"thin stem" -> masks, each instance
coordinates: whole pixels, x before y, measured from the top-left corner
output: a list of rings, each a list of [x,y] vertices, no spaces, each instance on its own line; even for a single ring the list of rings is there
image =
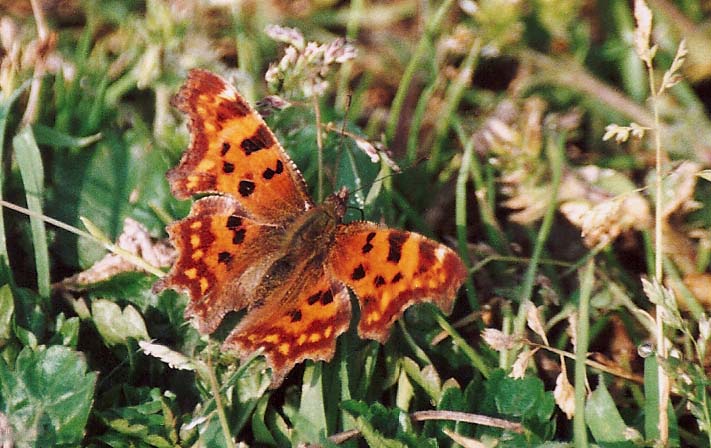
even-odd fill
[[[594,279],[594,259],[590,259],[587,263],[583,272],[578,313],[576,337],[577,343],[575,349],[575,405],[574,428],[574,438],[576,447],[588,447],[587,429],[585,419],[585,399],[586,391],[585,387],[586,381],[586,364],[589,341],[589,305]]]
[[[46,72],[46,58],[47,52],[41,52],[35,63],[34,71],[28,100],[22,120],[22,125],[30,125],[34,123],[37,117],[43,78]],[[45,17],[42,1],[37,0],[30,0],[36,25],[40,46],[48,46],[53,45]]]
[[[320,203],[323,201],[324,175],[323,147],[323,143],[321,125],[321,113],[318,98],[319,97],[313,96],[313,104],[316,122],[316,135],[318,162],[318,172],[317,195],[317,202]]]
[[[466,341],[452,326],[439,310],[438,308],[430,304],[432,312],[441,328],[449,334],[453,341],[459,348],[465,356],[469,358],[475,368],[487,379],[491,374],[489,367],[480,354],[473,349]]]
[[[662,191],[662,164],[663,150],[662,152],[658,99],[659,92],[657,91],[653,67],[650,60],[647,64],[650,91],[652,95],[652,99],[654,122],[653,130],[655,150],[655,171],[656,175],[655,196],[655,279],[661,284],[663,280],[663,225],[662,208],[663,204]],[[660,362],[658,368],[659,387],[658,391],[659,401],[659,436],[662,447],[667,445],[669,435],[668,420],[669,380],[663,367],[663,363]],[[657,354],[664,359],[667,355],[667,350],[664,329],[663,312],[661,305],[657,305],[655,320],[656,324]]]
[[[624,370],[620,368],[611,367],[596,361],[588,359],[584,361],[587,366],[612,375],[635,382],[639,384],[643,384],[644,380],[641,376],[635,374]],[[551,352],[560,356],[563,356],[569,359],[575,360],[575,355],[569,352],[547,345],[533,342],[523,338],[522,342],[534,348],[541,348]]]
[[[228,448],[236,448],[230,432],[229,426],[222,402],[220,390],[217,381],[210,356],[208,356],[208,367],[210,387],[214,397],[216,406],[216,409],[220,423],[221,429],[225,438],[225,441]]]
[[[137,267],[161,278],[165,276],[165,272],[147,262],[142,258],[122,248],[106,239],[97,237],[89,233],[50,217],[36,213],[28,209],[0,199],[0,206],[8,208],[27,215],[33,217],[40,219],[47,223],[84,238],[89,239],[99,244],[112,253],[120,256]]]
[[[392,103],[388,124],[386,130],[386,135],[388,144],[392,143],[405,99],[415,74],[421,61],[429,51],[434,35],[441,27],[441,23],[446,16],[446,13],[455,1],[453,0],[445,0],[440,6],[431,19],[426,25],[424,33],[412,55],[408,64],[400,80],[398,89]]]
[[[520,291],[519,309],[514,324],[514,334],[522,335],[524,331],[526,323],[526,307],[531,298],[536,275],[545,243],[549,237],[555,215],[557,208],[557,201],[558,191],[562,177],[563,165],[564,136],[558,135],[555,137],[550,135],[546,144],[547,153],[551,164],[551,172],[552,176],[551,187],[551,197],[536,238],[530,264],[525,274],[523,284]]]
[[[499,428],[518,433],[525,433],[525,428],[521,423],[513,422],[507,420],[476,414],[452,411],[436,411],[431,410],[427,411],[417,411],[410,414],[410,417],[415,421],[439,420],[471,423],[486,426]],[[352,429],[328,437],[330,441],[336,444],[340,444],[360,435],[360,430]],[[311,448],[319,445],[306,445]]]
[[[467,219],[467,200],[466,187],[469,177],[469,173],[474,147],[474,139],[468,138],[462,141],[464,148],[461,165],[458,174],[456,183],[455,206],[455,216],[458,247],[462,259],[468,271],[470,270],[472,263],[468,250]],[[473,311],[479,309],[479,305],[473,280],[471,275],[468,275],[465,280],[466,284],[466,292],[470,307]],[[462,126],[457,126],[458,130]],[[460,134],[460,138],[465,137]]]

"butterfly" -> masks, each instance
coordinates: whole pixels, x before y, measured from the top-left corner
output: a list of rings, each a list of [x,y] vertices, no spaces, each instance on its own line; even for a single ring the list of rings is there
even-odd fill
[[[343,187],[317,206],[309,195],[303,177],[261,117],[226,80],[211,72],[194,68],[172,103],[188,116],[191,141],[178,166],[166,173],[173,195],[183,200],[198,194],[208,194],[194,202],[188,216],[166,227],[179,256],[167,275],[156,284],[156,290],[170,288],[188,293],[190,300],[184,315],[195,322],[201,333],[213,333],[228,312],[246,309],[246,313],[223,342],[223,349],[235,351],[243,359],[261,348],[272,371],[272,387],[277,387],[294,365],[307,359],[328,361],[334,356],[336,339],[349,328],[351,316],[350,288],[358,298],[360,310],[359,337],[385,342],[393,324],[411,304],[430,300],[449,314],[458,290],[467,274],[464,264],[453,250],[420,234],[389,228],[372,222],[360,221],[343,224],[349,192]]]

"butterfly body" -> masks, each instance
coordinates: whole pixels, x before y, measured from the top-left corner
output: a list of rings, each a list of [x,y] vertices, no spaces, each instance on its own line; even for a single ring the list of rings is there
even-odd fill
[[[461,261],[452,250],[421,235],[363,221],[343,224],[348,194],[343,188],[318,205],[313,204],[302,177],[264,122],[235,89],[218,76],[202,70],[193,70],[174,103],[190,117],[191,143],[178,166],[167,174],[175,196],[186,197],[198,193],[218,193],[196,200],[187,218],[171,224],[167,229],[180,256],[167,276],[156,284],[156,289],[170,288],[187,291],[191,298],[185,313],[205,334],[215,330],[227,312],[248,308],[247,312],[222,345],[244,357],[261,348],[272,371],[272,386],[278,385],[293,366],[304,359],[329,360],[334,355],[336,338],[348,329],[351,313],[349,288],[358,296],[361,315],[358,330],[360,336],[385,342],[393,323],[413,302],[432,301],[449,313],[457,291],[467,274]]]

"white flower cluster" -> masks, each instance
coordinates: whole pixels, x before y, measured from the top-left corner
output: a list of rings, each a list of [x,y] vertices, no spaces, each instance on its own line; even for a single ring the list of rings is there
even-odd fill
[[[321,44],[314,42],[306,42],[303,36],[299,30],[275,25],[271,25],[266,27],[266,32],[273,40],[288,44],[283,57],[277,64],[271,64],[266,74],[265,78],[271,91],[310,98],[321,95],[325,92],[329,85],[327,77],[336,64],[341,64],[352,59],[356,56],[356,49],[343,38],[339,38],[329,43]]]

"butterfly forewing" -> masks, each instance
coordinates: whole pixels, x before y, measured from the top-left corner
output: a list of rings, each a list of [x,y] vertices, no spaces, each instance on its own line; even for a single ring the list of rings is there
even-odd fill
[[[287,222],[312,205],[302,176],[262,119],[231,85],[215,74],[202,70],[191,70],[187,81],[173,101],[177,108],[188,114],[191,133],[191,142],[178,167],[167,173],[175,197],[186,198],[198,193],[217,193],[228,194],[235,198],[249,215],[262,222],[271,223]]]

